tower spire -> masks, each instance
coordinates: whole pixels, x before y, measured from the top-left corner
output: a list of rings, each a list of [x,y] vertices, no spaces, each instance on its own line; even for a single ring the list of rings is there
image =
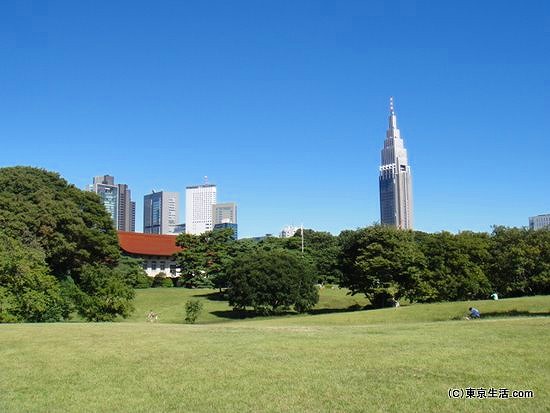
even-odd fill
[[[389,124],[389,128],[387,134],[388,137],[392,136],[393,137],[399,137],[399,131],[397,127],[397,120],[394,107],[394,103],[393,96],[390,96],[390,107]]]

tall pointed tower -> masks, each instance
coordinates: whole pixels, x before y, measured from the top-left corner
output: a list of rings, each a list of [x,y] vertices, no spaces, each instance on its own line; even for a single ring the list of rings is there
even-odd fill
[[[384,225],[394,226],[401,229],[413,229],[412,177],[406,150],[398,128],[396,115],[394,110],[393,97],[390,97],[390,106],[389,125],[381,154],[381,161],[379,181],[381,224]]]

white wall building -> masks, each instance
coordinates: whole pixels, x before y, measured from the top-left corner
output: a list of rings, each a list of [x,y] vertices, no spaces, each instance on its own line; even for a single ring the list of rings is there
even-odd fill
[[[281,230],[280,235],[281,238],[289,238],[295,235],[295,233],[302,227],[298,227],[291,225],[287,226],[286,226]]]
[[[216,204],[217,196],[217,192],[216,185],[212,184],[202,184],[204,185],[188,186],[186,189],[185,229],[187,234],[192,234],[197,235],[213,229],[213,219],[212,215],[213,209],[213,205]]]
[[[229,223],[233,224],[237,224],[237,207],[235,203],[232,202],[228,203],[220,203],[212,205],[212,217],[214,225],[219,224],[225,224]]]
[[[175,229],[179,222],[179,193],[162,191],[158,192],[154,192],[144,196],[144,220],[143,229],[144,233],[155,234],[175,234]]]
[[[550,229],[550,214],[541,214],[543,215],[538,215],[533,217],[529,217],[529,229],[533,229],[536,230],[546,228]]]

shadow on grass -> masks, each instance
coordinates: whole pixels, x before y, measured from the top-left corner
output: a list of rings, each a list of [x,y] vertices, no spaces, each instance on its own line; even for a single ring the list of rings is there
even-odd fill
[[[481,319],[496,318],[526,317],[550,317],[550,312],[539,312],[521,311],[513,309],[515,310],[504,311],[488,312],[483,312],[481,315]],[[456,316],[451,319],[453,320],[461,320],[468,319],[468,316],[464,315],[462,316]]]
[[[515,310],[495,312],[488,312],[482,313],[482,318],[489,318],[510,317],[550,317],[550,312],[541,312],[521,311],[513,309]]]
[[[195,295],[195,297],[199,297],[204,298],[211,301],[228,301],[226,294],[222,292],[211,292],[213,293],[208,293]]]
[[[315,315],[326,314],[341,313],[352,312],[364,310],[369,310],[376,309],[371,305],[361,306],[357,304],[344,308],[322,308],[309,310],[306,314]]]
[[[210,312],[210,314],[214,315],[221,318],[236,319],[246,319],[264,317],[269,317],[286,316],[296,314],[295,312],[291,311],[282,311],[274,313],[265,314],[252,311],[242,310],[220,310]]]
[[[262,317],[280,317],[297,315],[300,314],[292,310],[280,311],[267,314],[255,312],[251,310],[226,310],[222,311],[218,310],[209,313],[221,318],[236,319],[242,319]],[[363,307],[358,305],[354,305],[347,308],[329,308],[313,309],[306,312],[305,314],[313,315],[350,312],[368,309],[372,306]],[[206,293],[204,296],[208,296]]]

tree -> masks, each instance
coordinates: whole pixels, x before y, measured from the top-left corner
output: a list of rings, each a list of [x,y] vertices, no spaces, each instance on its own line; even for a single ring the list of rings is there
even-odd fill
[[[62,311],[65,316],[70,309],[76,310],[89,320],[112,319],[117,315],[127,316],[133,293],[126,280],[114,271],[120,256],[117,237],[111,218],[97,195],[91,192],[82,191],[69,184],[57,174],[40,169],[28,167],[0,168],[0,226],[8,237],[19,240],[29,251],[38,250],[43,252],[47,274],[53,275],[57,280],[57,285],[67,304]],[[33,295],[29,302],[38,304],[42,302],[36,293],[50,282],[51,278],[41,278],[40,284],[33,289]],[[29,305],[26,309],[31,312],[36,311]],[[17,282],[14,278],[9,282]]]
[[[303,229],[304,247],[304,253],[310,258],[314,265],[317,276],[317,283],[339,283],[342,275],[338,264],[338,257],[340,252],[340,248],[338,244],[338,238],[327,232],[321,232],[308,229]],[[287,243],[292,246],[290,249],[301,249],[301,241],[302,235],[300,230],[294,236],[288,239]]]
[[[79,289],[75,298],[79,314],[89,321],[113,321],[118,316],[126,317],[130,315],[134,309],[132,301],[135,295],[134,291],[117,271],[104,265],[98,264],[95,265],[87,264],[82,269],[80,276],[80,282]]]
[[[121,257],[117,266],[115,269],[126,282],[130,286],[138,289],[151,287],[153,281],[151,277],[147,276],[142,264],[142,260],[123,255]]]
[[[83,265],[91,263],[101,263],[111,266],[116,265],[120,255],[116,233],[111,219],[97,194],[81,190],[69,184],[57,174],[40,169],[27,167],[0,168],[0,225],[8,235],[21,240],[24,244],[38,246],[44,251],[46,261],[53,274],[60,279],[70,274],[77,281],[79,272]]]
[[[489,247],[490,241],[487,234],[478,234],[471,232],[462,232],[456,235],[444,231],[436,234],[429,234],[416,232],[415,237],[427,259],[427,269],[423,278],[428,287],[425,295],[416,297],[420,301],[454,301],[488,297],[491,291],[491,285],[485,274],[485,270],[489,257]]]
[[[201,312],[203,307],[203,303],[200,300],[194,299],[187,301],[185,305],[186,313],[185,322],[189,324],[194,324],[196,321]]]
[[[196,288],[210,288],[214,286],[221,288],[225,287],[227,278],[226,271],[232,258],[231,252],[237,245],[233,238],[233,230],[230,228],[219,230],[209,231],[199,235],[187,234],[182,234],[178,236],[176,244],[183,249],[176,254],[176,259],[181,271],[183,285]]]
[[[414,241],[414,234],[410,231],[406,231],[384,226],[375,225],[370,227],[351,232],[346,231],[342,237],[342,250],[340,259],[342,267],[342,286],[349,288],[352,294],[363,293],[375,307],[381,307],[389,305],[391,299],[397,299],[404,297],[414,301],[418,295],[423,295],[427,287],[421,278],[426,269],[426,259]]]
[[[62,295],[61,289],[55,277],[51,276],[45,262],[43,252],[35,248],[26,247],[19,241],[8,236],[0,230],[0,322],[46,322],[59,321],[67,312],[67,304]]]
[[[523,228],[509,228],[501,226],[495,226],[491,235],[492,242],[490,251],[491,259],[489,276],[495,288],[502,297],[509,297],[548,293],[550,289],[550,230],[530,230]]]
[[[305,312],[314,306],[318,300],[318,292],[315,286],[316,278],[312,266],[297,253],[282,249],[264,250],[259,248],[250,253],[237,255],[230,269],[228,295],[230,304],[237,310],[243,310],[250,306],[258,313],[272,313],[293,307],[297,312]]]

